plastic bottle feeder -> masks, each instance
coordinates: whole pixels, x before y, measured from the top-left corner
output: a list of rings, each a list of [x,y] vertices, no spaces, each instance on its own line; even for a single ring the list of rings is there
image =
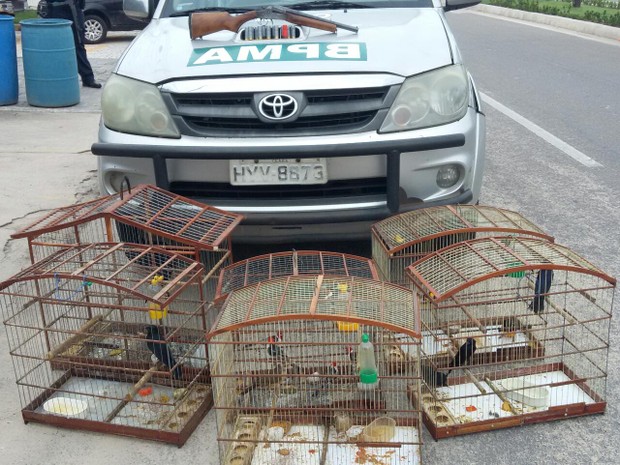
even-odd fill
[[[396,423],[394,419],[390,417],[379,417],[373,421],[362,430],[361,439],[365,442],[388,442],[394,437],[396,430]]]
[[[357,386],[361,390],[372,390],[376,388],[378,384],[378,375],[374,352],[374,345],[370,342],[368,334],[364,333],[362,336],[362,340],[357,354],[360,370],[360,381]]]
[[[550,393],[548,389],[544,387],[539,387],[523,379],[515,378],[517,379],[507,379],[502,381],[502,385],[506,391],[505,394],[510,400],[517,401],[532,407],[544,407],[548,405]]]
[[[46,412],[67,417],[80,418],[84,418],[88,405],[85,401],[66,397],[56,397],[51,399],[50,399],[43,404],[43,408]]]

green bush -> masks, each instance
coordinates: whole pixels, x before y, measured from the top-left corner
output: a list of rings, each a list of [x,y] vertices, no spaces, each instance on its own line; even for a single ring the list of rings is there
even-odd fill
[[[573,7],[572,1],[546,0],[483,0],[483,3],[526,11],[559,16],[588,21],[607,25],[611,26],[620,27],[620,4],[610,0],[582,0],[581,7]]]

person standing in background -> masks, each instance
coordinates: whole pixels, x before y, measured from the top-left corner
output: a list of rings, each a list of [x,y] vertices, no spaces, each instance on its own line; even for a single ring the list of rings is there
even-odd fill
[[[38,10],[39,16],[46,18],[53,18],[66,19],[72,21],[72,29],[75,46],[77,60],[78,72],[81,78],[83,86],[98,89],[102,87],[100,83],[96,81],[92,67],[88,59],[85,47],[83,42],[84,26],[84,15],[83,10],[85,0],[43,0],[39,3]]]

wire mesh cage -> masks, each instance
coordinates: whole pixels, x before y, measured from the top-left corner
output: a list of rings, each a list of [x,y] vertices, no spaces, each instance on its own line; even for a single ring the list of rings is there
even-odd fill
[[[122,242],[152,245],[172,250],[201,262],[205,268],[204,280],[208,291],[207,299],[213,298],[217,281],[217,273],[221,267],[232,263],[230,235],[241,220],[243,216],[217,209],[169,192],[151,185],[140,185],[128,192],[101,197],[92,201],[54,209],[32,224],[12,235],[12,239],[27,237],[32,264],[59,250],[75,245],[107,242]]]
[[[203,266],[195,261],[162,249],[142,245],[141,244],[94,244],[61,249],[0,285],[0,302],[21,403],[23,419],[65,427],[121,434],[182,445],[211,406],[212,398],[208,375],[205,304],[202,284]]]
[[[553,237],[547,235],[538,227],[518,213],[489,206],[459,205],[452,205],[420,209],[392,216],[373,225],[371,229],[372,235],[372,256],[377,265],[381,278],[393,283],[407,285],[409,281],[404,270],[410,265],[430,253],[452,244],[476,238],[496,236],[517,236],[541,238],[553,242]]]
[[[209,355],[217,421],[221,463],[226,465],[249,464],[324,464],[333,465],[359,463],[388,464],[420,464],[421,428],[420,408],[417,404],[420,395],[419,348],[420,340],[418,307],[410,290],[392,284],[364,278],[316,275],[277,278],[234,290],[209,309],[218,317],[209,334]],[[344,328],[339,322],[351,323]]]
[[[255,256],[228,266],[221,271],[216,294],[217,298],[241,287],[280,277],[298,275],[329,275],[352,276],[373,279],[378,279],[378,274],[374,263],[371,259],[353,255],[333,252],[308,250],[288,251]]]
[[[423,415],[426,425],[436,439],[455,435],[582,415],[604,412],[610,323],[616,281],[567,248],[541,239],[523,238],[482,238],[453,245],[432,253],[407,268],[407,273],[420,300],[422,328],[421,362]]]

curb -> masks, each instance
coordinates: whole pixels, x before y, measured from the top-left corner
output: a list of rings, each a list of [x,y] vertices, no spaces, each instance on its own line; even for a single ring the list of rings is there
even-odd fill
[[[620,28],[606,25],[552,15],[543,14],[496,6],[483,4],[479,4],[469,9],[472,11],[497,16],[508,17],[514,19],[551,26],[576,32],[613,40],[620,41]]]

